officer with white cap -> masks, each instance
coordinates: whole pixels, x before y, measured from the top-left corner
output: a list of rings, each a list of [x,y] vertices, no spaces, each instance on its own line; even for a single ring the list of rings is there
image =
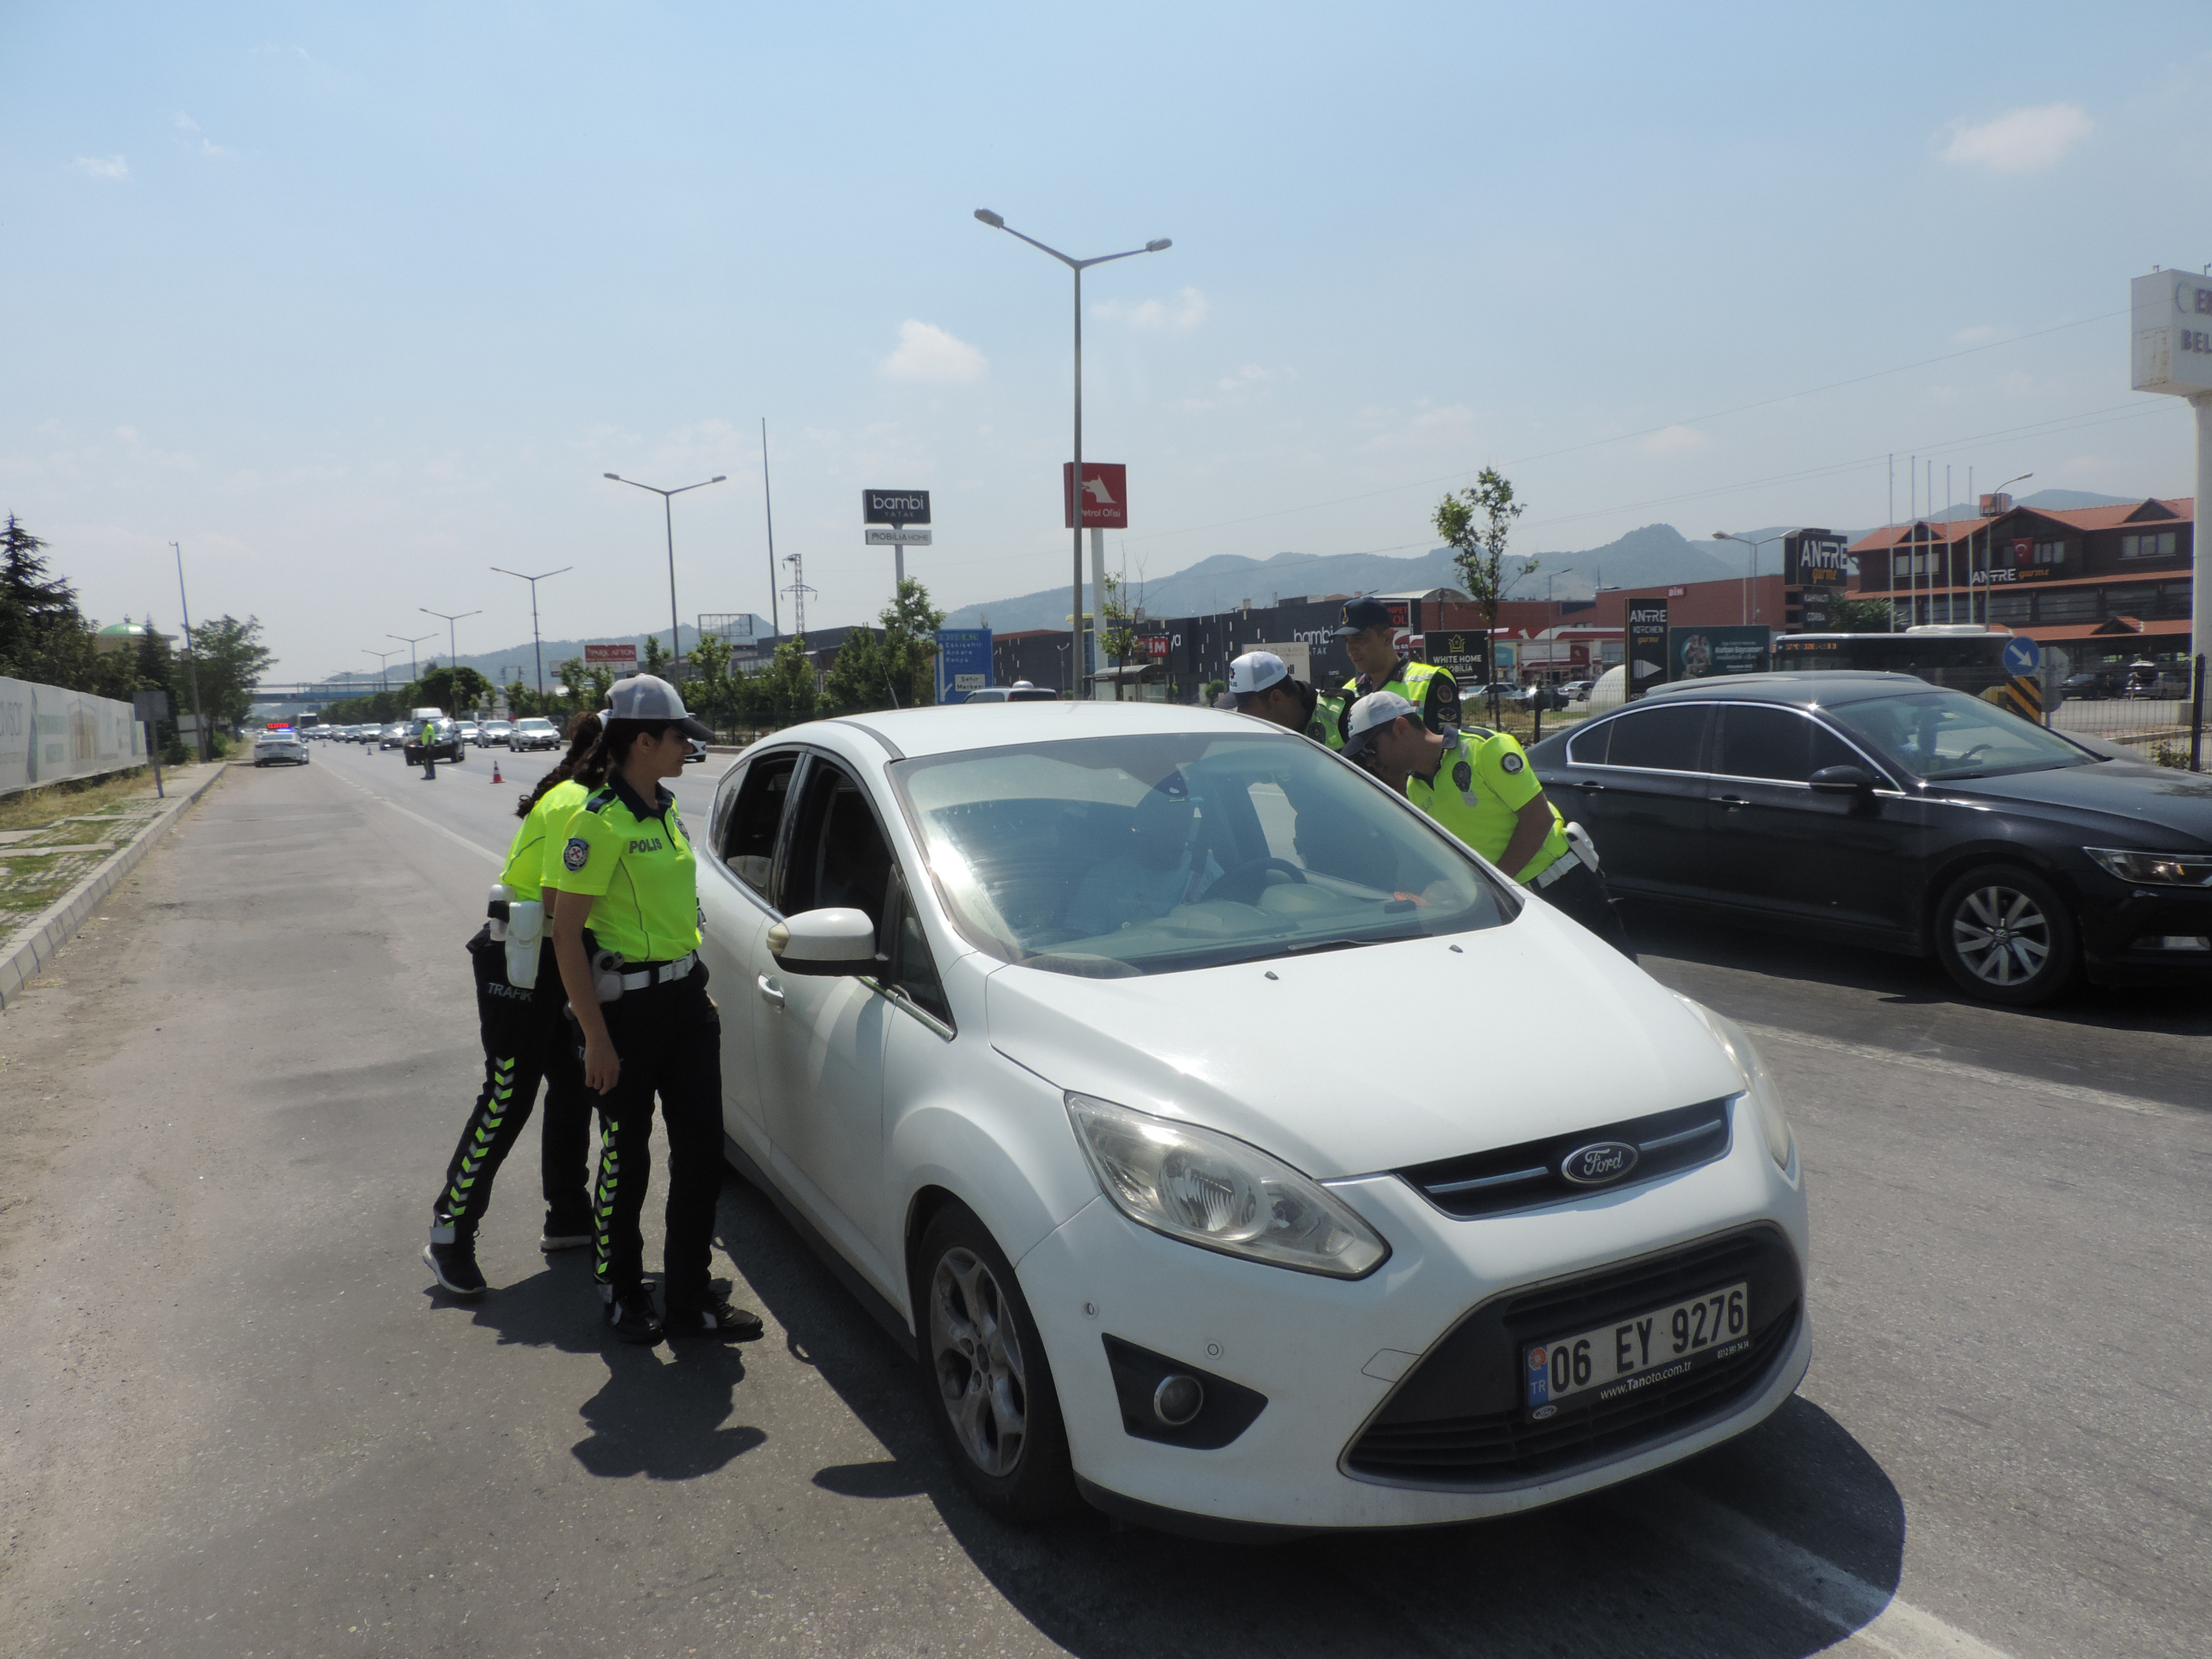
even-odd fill
[[[1485,859],[1634,960],[1635,954],[1599,867],[1595,848],[1580,825],[1567,824],[1548,800],[1518,741],[1509,734],[1478,728],[1429,730],[1412,702],[1388,690],[1361,696],[1347,716],[1344,754],[1408,796],[1408,799]]]
[[[1253,650],[1232,660],[1222,706],[1262,719],[1334,747],[1340,741],[1332,720],[1325,719],[1319,706],[1322,700],[1316,688],[1293,677],[1287,664],[1277,653]]]

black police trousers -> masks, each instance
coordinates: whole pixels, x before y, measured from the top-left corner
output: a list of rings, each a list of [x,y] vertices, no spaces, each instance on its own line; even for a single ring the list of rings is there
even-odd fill
[[[543,942],[535,988],[515,988],[507,978],[505,944],[491,939],[487,926],[468,942],[486,1062],[484,1082],[450,1162],[434,1211],[434,1239],[449,1226],[454,1237],[474,1237],[487,1207],[497,1173],[531,1116],[541,1078],[547,1086],[541,1138],[541,1174],[550,1229],[578,1235],[590,1230],[589,1162],[590,1099],[563,1014],[565,999],[550,938]]]
[[[1637,958],[1618,912],[1618,904],[1600,874],[1578,861],[1570,872],[1537,891],[1538,895],[1635,962]]]
[[[658,1095],[669,1142],[671,1161],[664,1220],[663,1295],[665,1311],[675,1317],[711,1302],[709,1266],[722,1167],[721,1030],[718,1011],[708,994],[709,970],[701,963],[683,980],[630,991],[601,1007],[620,1065],[619,1082],[598,1103],[602,1141],[593,1205],[596,1226],[596,1277],[603,1297],[613,1300],[633,1293],[644,1280],[640,1218],[651,1174],[650,1140],[653,1101]]]

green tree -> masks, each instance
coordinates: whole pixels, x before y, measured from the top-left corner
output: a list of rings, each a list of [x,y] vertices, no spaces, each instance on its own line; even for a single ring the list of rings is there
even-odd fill
[[[73,587],[67,579],[49,574],[43,551],[48,543],[29,532],[11,512],[0,531],[0,675],[75,689],[90,689],[79,683],[90,671],[92,655],[87,626],[79,610]]]
[[[648,634],[645,639],[641,672],[665,678],[671,655],[659,642],[656,634]]]
[[[1486,684],[1495,681],[1493,643],[1498,608],[1512,586],[1537,571],[1540,561],[1526,559],[1509,577],[1503,564],[1511,526],[1525,510],[1510,481],[1491,467],[1484,468],[1475,486],[1446,497],[1433,515],[1433,528],[1450,547],[1465,589],[1482,611],[1484,679]]]
[[[814,718],[821,708],[815,669],[806,654],[803,638],[794,637],[779,643],[768,667],[755,677],[759,683],[748,712],[769,725],[792,724]]]
[[[1102,576],[1100,607],[1106,627],[1102,642],[1103,650],[1116,669],[1135,656],[1138,646],[1138,637],[1131,624],[1134,613],[1128,602],[1123,579],[1109,573]],[[1115,687],[1116,702],[1122,700],[1122,683],[1117,675]]]
[[[898,690],[900,706],[925,706],[934,702],[936,632],[943,626],[944,613],[932,603],[924,584],[916,578],[907,578],[899,583],[893,604],[879,615],[885,629],[886,674]]]
[[[489,680],[476,670],[465,666],[455,668],[440,667],[434,660],[411,688],[420,699],[410,706],[437,706],[454,716],[487,706],[493,689]]]
[[[728,666],[734,650],[729,641],[713,634],[700,638],[688,663],[686,679],[683,689],[687,708],[709,725],[720,729],[734,725],[738,713],[737,698]]]
[[[258,620],[251,616],[242,621],[226,614],[189,629],[188,655],[197,667],[199,690],[204,710],[211,720],[235,724],[245,721],[259,680],[276,656],[261,644]]]
[[[1857,633],[1876,633],[1891,632],[1892,627],[1891,603],[1888,600],[1840,598],[1834,603],[1834,632]]]

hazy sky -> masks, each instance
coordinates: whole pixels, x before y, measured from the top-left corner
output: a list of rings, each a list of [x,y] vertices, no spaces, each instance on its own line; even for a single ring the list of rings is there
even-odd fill
[[[184,544],[196,614],[257,613],[289,675],[368,668],[388,632],[446,632],[417,607],[465,612],[464,652],[528,639],[527,589],[486,567],[576,569],[541,586],[547,635],[630,634],[669,613],[659,502],[601,474],[671,485],[728,474],[676,505],[682,614],[769,608],[758,421],[769,419],[779,553],[804,552],[817,623],[869,618],[890,588],[889,552],[861,544],[861,486],[933,488],[938,545],[909,561],[948,607],[1065,580],[1058,472],[1069,448],[1071,293],[1063,268],[969,216],[977,206],[1078,255],[1173,237],[1173,250],[1096,270],[1086,288],[1086,453],[1129,464],[1134,528],[1111,555],[1156,577],[1211,554],[1421,550],[1436,496],[1497,463],[1525,495],[1522,548],[1582,548],[1657,519],[1684,529],[1882,522],[1914,451],[1978,480],[2168,495],[2193,487],[2187,406],[2127,390],[2126,279],[2153,266],[2212,261],[2212,48],[2202,5],[969,6],[10,3],[0,7],[0,502],[45,537],[97,616],[176,614],[169,540]]]

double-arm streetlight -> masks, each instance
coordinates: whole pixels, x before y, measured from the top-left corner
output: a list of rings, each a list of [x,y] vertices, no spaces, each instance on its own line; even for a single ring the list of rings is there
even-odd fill
[[[434,637],[434,635],[415,636],[401,636],[388,631],[388,636],[408,645],[410,657],[410,681],[419,680],[420,677],[415,647],[422,641]]]
[[[1078,698],[1086,694],[1092,680],[1088,655],[1083,654],[1083,493],[1081,275],[1090,267],[1142,254],[1166,251],[1173,245],[1169,238],[1155,238],[1140,248],[1086,259],[1074,258],[1007,226],[1001,215],[987,208],[977,208],[973,216],[985,225],[1003,231],[1063,263],[1073,274],[1074,358],[1073,461],[1070,505],[1072,524],[1071,643],[1078,653],[1075,690]],[[1103,628],[1103,613],[1095,625]]]
[[[537,694],[542,702],[544,694],[541,645],[539,636],[538,608],[536,595],[536,582],[571,570],[574,567],[563,567],[554,571],[532,575],[509,570],[500,567],[488,567],[499,574],[506,574],[524,580],[530,584],[531,599],[534,658]]]
[[[446,613],[435,612],[429,607],[417,607],[425,613],[448,620],[449,627],[449,655],[448,666],[457,670],[457,634],[454,627],[458,620],[482,613],[481,609],[462,613]]]
[[[1751,620],[1751,583],[1756,580],[1759,548],[1770,542],[1783,540],[1795,531],[1791,531],[1755,540],[1748,537],[1717,531],[1713,533],[1713,539],[1728,540],[1749,547],[1751,550],[1750,569],[1742,590],[1742,620],[1746,624]]]
[[[671,608],[671,664],[677,678],[681,677],[680,626],[678,620],[676,576],[673,557],[671,499],[674,495],[726,480],[726,475],[717,475],[707,480],[671,489],[663,489],[627,479],[612,472],[602,474],[607,480],[626,483],[662,496],[664,502]]]
[[[396,650],[381,651],[372,648],[362,648],[363,653],[378,656],[379,659],[379,683],[380,691],[388,691],[388,684],[385,673],[386,659],[397,653]]]

